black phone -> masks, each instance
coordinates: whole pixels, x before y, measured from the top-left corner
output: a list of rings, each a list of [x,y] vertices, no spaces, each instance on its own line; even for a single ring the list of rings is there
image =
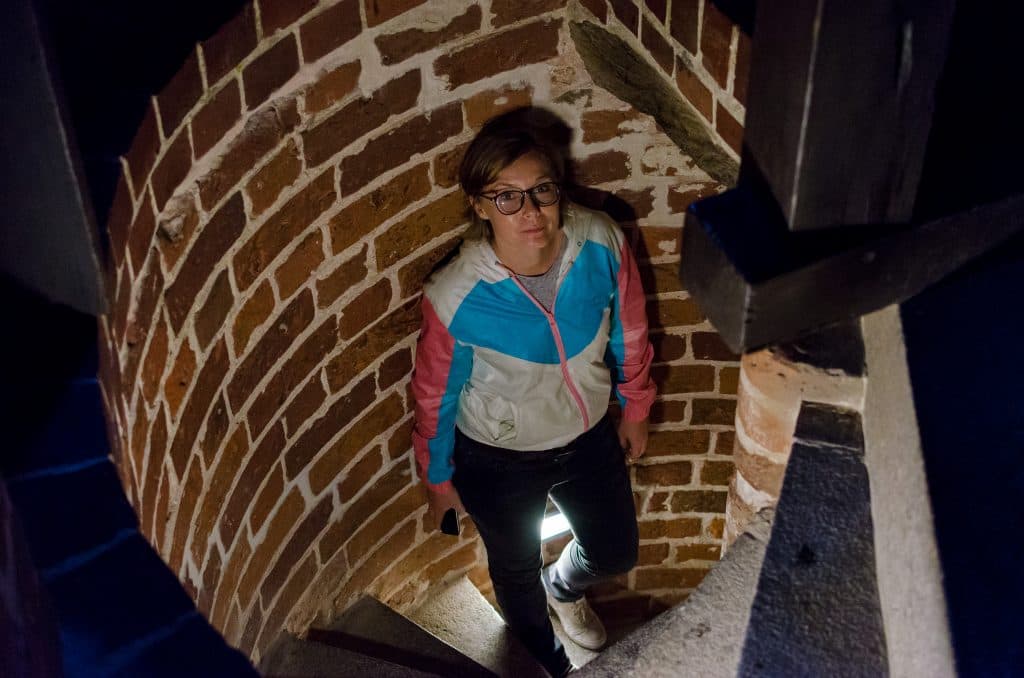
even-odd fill
[[[442,520],[440,530],[447,535],[459,536],[459,527],[457,515],[454,508],[449,508],[445,513]]]

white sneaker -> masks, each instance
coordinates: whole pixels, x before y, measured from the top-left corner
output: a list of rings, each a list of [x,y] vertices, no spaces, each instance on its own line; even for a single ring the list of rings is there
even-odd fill
[[[576,601],[568,602],[559,601],[547,593],[547,600],[549,607],[553,610],[569,638],[580,646],[590,650],[599,650],[605,645],[607,638],[605,628],[588,603],[585,596]]]

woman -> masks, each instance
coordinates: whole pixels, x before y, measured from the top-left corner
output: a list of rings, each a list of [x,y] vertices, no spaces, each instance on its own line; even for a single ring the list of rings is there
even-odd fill
[[[412,387],[416,405],[414,447],[433,519],[438,523],[449,508],[470,513],[487,549],[491,579],[507,624],[554,677],[572,669],[546,612],[550,604],[573,641],[595,650],[605,643],[605,632],[583,595],[593,584],[633,568],[639,537],[625,457],[635,459],[646,451],[648,414],[655,392],[648,373],[653,351],[648,341],[644,299],[635,262],[620,229],[606,215],[572,204],[563,194],[565,159],[537,121],[545,112],[526,107],[489,120],[469,146],[460,167],[460,180],[474,220],[485,236],[463,244],[456,258],[431,277],[424,289],[423,320]],[[540,526],[549,494],[571,525],[574,536],[555,563],[541,571]],[[613,385],[623,413],[616,432],[606,413]]]

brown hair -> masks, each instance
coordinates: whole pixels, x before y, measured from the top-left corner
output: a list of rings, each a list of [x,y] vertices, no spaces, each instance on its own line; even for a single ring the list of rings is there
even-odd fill
[[[501,171],[526,154],[533,152],[541,156],[547,163],[552,179],[561,185],[565,178],[567,149],[572,133],[562,120],[545,109],[533,107],[521,107],[497,116],[487,121],[470,144],[463,157],[459,170],[459,180],[464,193],[471,199],[479,195],[485,186],[493,182]],[[493,234],[489,221],[482,219],[470,207],[469,215],[477,233],[491,239]]]

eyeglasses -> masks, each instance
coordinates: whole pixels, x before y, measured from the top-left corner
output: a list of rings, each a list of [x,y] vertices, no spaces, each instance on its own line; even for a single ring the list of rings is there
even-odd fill
[[[480,197],[490,200],[494,203],[497,210],[504,215],[512,215],[520,211],[524,206],[527,193],[537,208],[553,205],[560,200],[560,188],[555,182],[544,182],[526,190],[506,189],[492,195],[481,194]]]

